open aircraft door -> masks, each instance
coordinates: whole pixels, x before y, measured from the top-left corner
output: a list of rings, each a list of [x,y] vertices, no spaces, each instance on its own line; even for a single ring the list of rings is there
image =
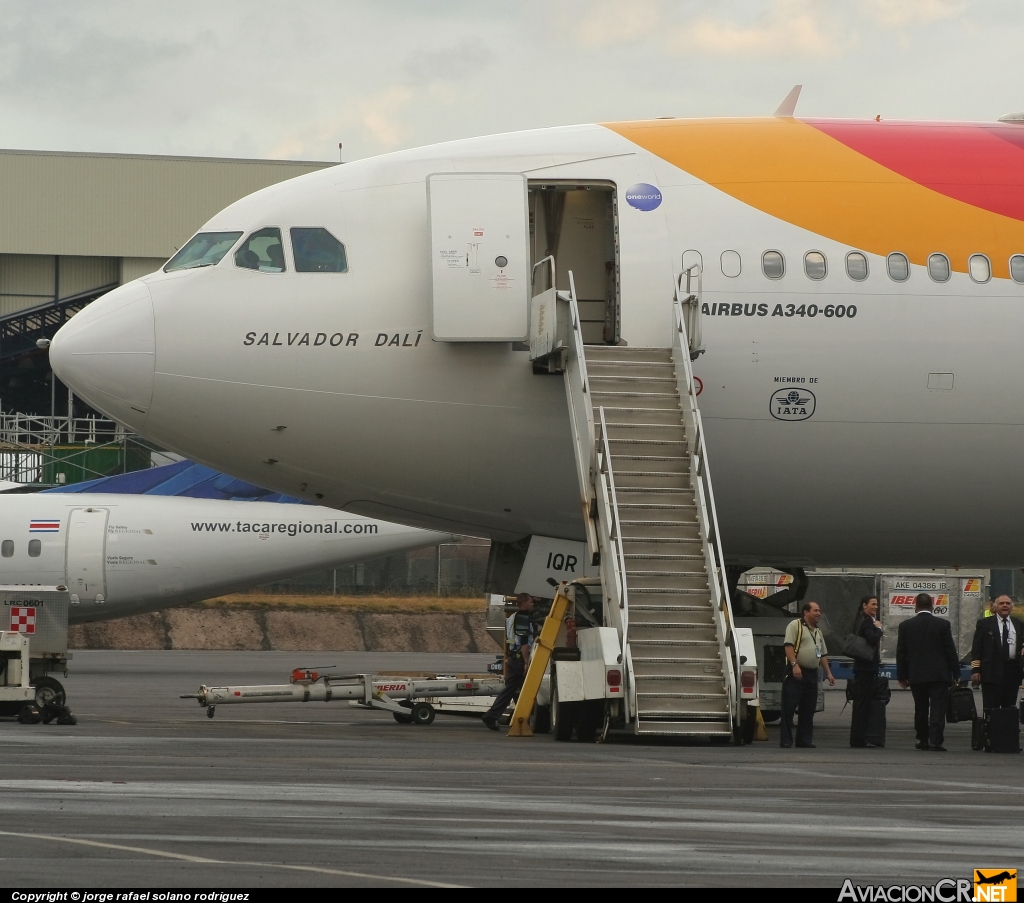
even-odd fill
[[[99,603],[105,602],[105,550],[109,510],[99,508],[80,508],[71,510],[67,535],[66,558],[66,575],[71,604],[90,602]]]
[[[432,305],[432,335],[435,340],[449,342],[517,342],[527,340],[530,285],[529,227],[526,178],[520,173],[441,173],[427,176],[427,192],[431,239]]]

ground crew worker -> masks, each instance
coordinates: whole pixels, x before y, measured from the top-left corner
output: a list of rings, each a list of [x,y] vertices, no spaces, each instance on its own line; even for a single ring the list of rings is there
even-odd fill
[[[498,730],[498,719],[503,714],[509,703],[518,698],[524,682],[536,633],[531,615],[534,607],[532,595],[521,592],[517,597],[517,611],[506,619],[507,660],[504,689],[496,698],[494,703],[481,719],[490,730]]]
[[[790,623],[784,636],[784,651],[788,666],[788,672],[784,678],[782,689],[782,719],[779,745],[785,749],[793,746],[793,716],[798,713],[799,722],[795,746],[805,748],[814,748],[813,737],[813,719],[816,709],[819,679],[819,667],[823,669],[831,686],[835,683],[826,654],[824,637],[817,625],[821,617],[820,607],[814,602],[805,602],[802,607],[800,618]]]

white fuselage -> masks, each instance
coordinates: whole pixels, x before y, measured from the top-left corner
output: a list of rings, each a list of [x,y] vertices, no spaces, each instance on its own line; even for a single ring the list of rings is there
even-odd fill
[[[872,278],[855,283],[841,273],[848,246],[752,208],[601,126],[583,126],[455,142],[335,167],[256,193],[216,215],[203,231],[322,224],[346,243],[349,271],[339,273],[268,273],[236,267],[230,254],[214,267],[151,275],[112,292],[76,316],[56,337],[50,355],[58,375],[93,404],[169,449],[263,486],[365,515],[508,540],[531,534],[580,540],[583,530],[562,378],[533,374],[527,352],[510,343],[450,343],[431,340],[431,275],[425,179],[434,172],[523,172],[531,180],[592,182],[616,186],[620,336],[631,346],[669,346],[674,283],[686,251],[699,252],[703,265],[703,355],[695,365],[726,556],[739,564],[1019,565],[1024,524],[1024,475],[1018,461],[1024,436],[1024,373],[1016,347],[1024,326],[1024,287],[1001,278],[979,285],[959,271],[941,286],[915,271],[903,284],[885,278],[885,257],[868,253]],[[813,391],[815,410],[807,420],[778,420],[769,409],[773,393],[786,386]],[[621,194],[636,183],[656,184],[665,200],[655,211],[634,209]],[[832,270],[822,283],[803,277],[800,260],[810,248],[824,252]],[[782,250],[789,264],[786,278],[771,282],[760,271],[765,249]],[[268,543],[230,534],[223,542],[253,545],[261,558],[276,543],[287,553],[297,542],[275,535]],[[724,276],[718,258],[728,248],[743,261],[739,276]],[[806,316],[809,306],[842,305],[856,316]],[[929,374],[956,374],[954,391],[930,389]],[[139,563],[119,570],[128,586],[148,568]],[[174,535],[189,541],[189,514]]]
[[[247,589],[259,584],[390,553],[445,541],[452,536],[383,522],[315,506],[113,494],[47,493],[0,496],[0,584],[66,585],[71,595],[70,623],[85,622],[150,611]]]

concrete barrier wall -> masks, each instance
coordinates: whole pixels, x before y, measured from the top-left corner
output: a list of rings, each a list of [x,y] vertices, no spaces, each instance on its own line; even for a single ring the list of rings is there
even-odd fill
[[[70,627],[69,647],[80,649],[119,649],[258,650],[464,652],[471,653],[499,651],[497,643],[486,633],[483,612],[397,612],[318,610],[295,610],[264,608],[183,608]]]

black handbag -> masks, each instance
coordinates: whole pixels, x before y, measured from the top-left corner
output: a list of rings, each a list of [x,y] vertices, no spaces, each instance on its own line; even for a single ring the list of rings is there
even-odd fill
[[[847,656],[859,660],[874,663],[875,649],[864,638],[857,634],[849,634],[844,637],[842,648],[842,653]]]

